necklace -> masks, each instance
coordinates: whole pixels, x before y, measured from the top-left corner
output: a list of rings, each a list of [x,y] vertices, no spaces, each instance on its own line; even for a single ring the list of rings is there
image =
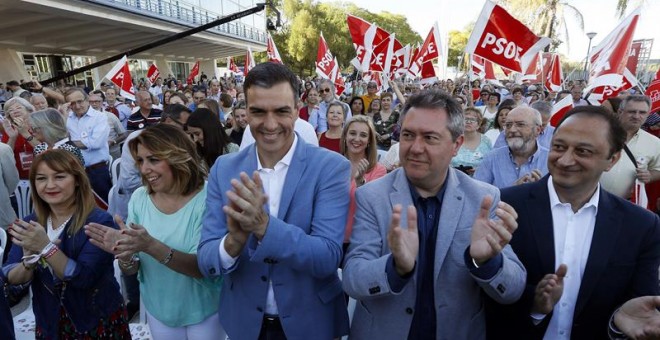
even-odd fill
[[[69,222],[72,217],[72,215],[71,215],[60,225],[56,228],[53,225],[51,216],[50,215],[47,219],[47,224],[48,228],[54,231],[57,231],[61,229]]]

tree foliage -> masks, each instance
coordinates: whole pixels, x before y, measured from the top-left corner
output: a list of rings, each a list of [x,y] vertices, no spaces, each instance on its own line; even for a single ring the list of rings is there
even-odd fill
[[[283,25],[277,32],[270,32],[284,62],[296,72],[310,74],[314,72],[314,63],[316,59],[319,37],[322,31],[332,53],[337,57],[342,70],[350,68],[350,61],[356,56],[346,21],[347,15],[352,14],[374,23],[391,33],[395,33],[396,37],[403,45],[421,43],[423,38],[412,29],[403,15],[393,14],[388,12],[374,13],[350,3],[339,2],[327,3],[319,3],[308,0],[280,0],[278,8],[282,13]],[[256,53],[254,59],[265,60],[265,53]],[[273,14],[267,14],[271,19],[275,21]]]

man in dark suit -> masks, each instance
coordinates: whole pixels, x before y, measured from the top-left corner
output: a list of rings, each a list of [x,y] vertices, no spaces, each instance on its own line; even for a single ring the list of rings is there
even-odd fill
[[[601,107],[582,106],[569,111],[560,123],[553,136],[548,161],[549,174],[537,182],[502,190],[502,200],[513,206],[519,215],[519,226],[510,243],[514,251],[527,269],[527,286],[521,299],[513,305],[505,306],[489,301],[487,308],[487,330],[489,338],[528,339],[604,339],[609,334],[614,337],[631,331],[630,323],[633,318],[647,316],[658,319],[658,312],[651,308],[657,299],[638,303],[634,298],[659,294],[658,279],[658,268],[660,264],[660,221],[657,216],[600,188],[598,181],[602,173],[609,170],[619,159],[625,140],[625,132],[614,117]]]

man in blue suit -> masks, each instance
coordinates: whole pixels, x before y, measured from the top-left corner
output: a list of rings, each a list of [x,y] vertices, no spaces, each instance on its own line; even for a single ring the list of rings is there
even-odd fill
[[[580,106],[568,112],[555,130],[548,159],[549,175],[536,182],[502,190],[502,200],[512,205],[519,214],[519,227],[511,241],[511,246],[528,271],[527,286],[521,299],[513,305],[505,306],[490,302],[487,307],[489,339],[606,339],[609,333],[614,338],[619,338],[624,334],[640,339],[643,333],[657,337],[660,330],[660,314],[655,310],[660,299],[651,297],[658,295],[658,268],[660,264],[660,221],[657,216],[602,189],[598,182],[602,173],[609,170],[619,159],[626,135],[616,118],[602,107]]]
[[[205,276],[223,275],[224,281],[221,293],[219,313],[221,322],[231,340],[250,339],[328,339],[340,337],[348,333],[348,319],[345,302],[337,272],[342,256],[342,241],[349,203],[350,163],[341,155],[306,144],[293,130],[297,118],[298,82],[296,76],[284,65],[264,62],[248,72],[244,85],[246,96],[249,126],[256,143],[238,153],[223,155],[213,166],[209,175],[207,204],[198,256],[199,268]]]
[[[484,293],[503,303],[514,303],[523,292],[525,285],[525,270],[507,244],[517,226],[516,213],[511,206],[500,201],[497,187],[475,180],[448,165],[462,145],[464,124],[462,110],[459,104],[446,93],[430,90],[409,98],[403,110],[399,152],[401,167],[384,177],[361,187],[356,192],[357,210],[351,239],[344,266],[344,290],[358,301],[350,331],[350,339],[485,339]]]

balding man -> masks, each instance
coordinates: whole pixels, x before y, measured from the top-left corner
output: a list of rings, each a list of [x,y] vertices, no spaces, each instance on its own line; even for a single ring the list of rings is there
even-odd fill
[[[136,95],[136,102],[139,107],[139,110],[130,116],[127,123],[127,130],[130,131],[142,130],[148,126],[154,125],[160,122],[162,111],[152,107],[153,102],[151,94],[147,91],[138,91]]]
[[[542,122],[541,114],[533,108],[522,106],[516,108],[509,112],[504,125],[505,129],[507,147],[496,148],[487,154],[475,172],[474,178],[501,188],[537,181],[548,172],[547,164],[548,150],[537,142],[537,138],[541,130]]]
[[[537,101],[530,105],[530,107],[538,111],[541,115],[541,119],[542,123],[540,132],[537,138],[538,144],[545,148],[550,149],[550,144],[554,130],[555,128],[549,125],[549,121],[551,117],[552,113],[552,104],[548,102],[544,101]],[[494,149],[497,148],[502,147],[507,145],[505,135],[506,137],[506,132],[502,132],[498,137],[493,147]]]

